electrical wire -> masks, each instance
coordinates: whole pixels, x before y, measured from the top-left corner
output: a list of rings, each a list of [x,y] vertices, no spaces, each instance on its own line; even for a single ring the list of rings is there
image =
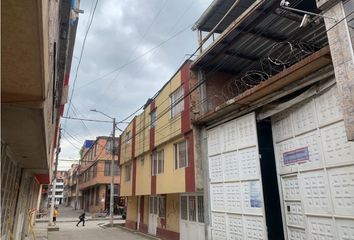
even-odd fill
[[[97,6],[98,2],[98,0],[96,0],[96,2],[94,8],[92,12],[91,18],[87,27],[87,29],[84,38],[79,58],[79,61],[77,65],[76,70],[75,76],[73,81],[73,85],[70,97],[69,98],[68,109],[67,107],[66,116],[69,113],[72,101],[73,95],[74,97],[75,87],[76,83],[80,66],[81,64],[82,58],[84,51],[87,37],[92,24]]]

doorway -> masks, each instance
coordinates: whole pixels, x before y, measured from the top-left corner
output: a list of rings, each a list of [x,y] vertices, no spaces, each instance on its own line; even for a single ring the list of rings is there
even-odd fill
[[[157,224],[158,212],[158,197],[154,196],[151,196],[149,199],[149,219],[148,232],[153,235],[156,235]]]
[[[196,239],[203,240],[205,239],[204,226],[204,200],[202,195],[182,195],[180,198],[180,240],[192,240]]]
[[[274,152],[272,133],[271,121],[269,118],[258,122],[257,125],[257,130],[259,149],[259,153],[261,157],[260,162],[260,166],[262,174],[263,189],[265,210],[266,219],[268,235],[268,239],[276,239],[283,240],[284,236],[281,209],[277,176],[276,166]]]

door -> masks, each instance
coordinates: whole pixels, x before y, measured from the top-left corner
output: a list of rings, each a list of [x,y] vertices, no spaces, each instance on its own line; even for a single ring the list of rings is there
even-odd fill
[[[156,235],[157,222],[158,214],[158,199],[155,195],[154,197],[150,197],[149,202],[149,219],[148,232],[153,235]]]
[[[260,166],[255,113],[251,113],[225,123],[219,125],[207,131],[208,168],[209,176],[209,197],[211,205],[211,217],[212,235],[213,239],[267,239],[267,228],[265,222],[264,206]]]
[[[279,113],[272,117],[272,126],[279,184],[283,214],[285,232],[287,233],[286,239],[354,239],[354,142],[347,141],[340,105],[337,100],[339,96],[336,87],[332,87],[324,92]]]
[[[203,240],[205,239],[204,226],[204,203],[202,195],[182,195],[180,201],[180,213],[181,211],[180,218],[180,239],[183,240],[195,240],[193,239]]]

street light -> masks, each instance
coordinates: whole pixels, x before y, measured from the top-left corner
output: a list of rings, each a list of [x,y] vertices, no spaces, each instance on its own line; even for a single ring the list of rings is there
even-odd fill
[[[108,115],[102,112],[95,109],[91,109],[90,111],[99,113],[109,118],[113,121],[113,128],[112,149],[112,153],[111,172],[111,178],[110,203],[110,226],[113,227],[113,223],[114,205],[114,164],[115,146],[115,135],[116,119],[111,117]]]

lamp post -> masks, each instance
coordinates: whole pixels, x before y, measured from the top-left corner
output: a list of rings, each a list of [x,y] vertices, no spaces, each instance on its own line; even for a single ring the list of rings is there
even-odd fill
[[[113,223],[114,207],[114,164],[115,146],[115,135],[116,119],[111,117],[108,115],[102,112],[95,109],[93,109],[89,111],[91,111],[99,113],[111,119],[113,123],[113,131],[112,136],[113,134],[112,143],[112,153],[111,172],[111,179],[110,196],[110,226],[113,227]]]

